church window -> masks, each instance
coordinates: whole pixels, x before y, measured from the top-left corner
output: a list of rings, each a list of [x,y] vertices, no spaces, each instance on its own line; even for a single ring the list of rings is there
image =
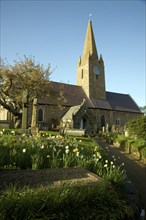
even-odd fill
[[[101,127],[105,127],[105,116],[103,114],[101,117]]]
[[[116,121],[116,125],[120,125],[120,118],[117,118]]]
[[[38,121],[42,122],[43,120],[43,113],[44,113],[42,109],[40,108],[38,111]]]
[[[82,120],[81,118],[80,125],[80,129],[85,129],[86,127],[86,119],[84,117]]]
[[[83,72],[83,69],[82,68],[81,75],[82,80],[84,76]]]

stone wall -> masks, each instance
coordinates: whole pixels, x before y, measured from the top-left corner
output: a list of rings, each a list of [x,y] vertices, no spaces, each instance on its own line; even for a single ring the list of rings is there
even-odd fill
[[[48,130],[52,129],[56,129],[59,126],[61,117],[62,117],[69,108],[67,107],[62,107],[62,108],[58,106],[44,105],[39,105],[38,108],[39,111],[40,107],[43,111],[44,112],[43,121],[41,122],[38,121],[38,123],[39,127],[43,129],[43,127]]]
[[[119,125],[122,129],[124,127],[125,123],[127,123],[129,120],[140,116],[141,114],[129,112],[116,111],[100,109],[90,109],[90,111],[94,117],[95,118],[93,122],[92,126],[94,129],[95,130],[102,129],[101,122],[101,120],[102,114],[105,118],[105,124],[109,124],[108,125],[110,131],[112,127],[115,123],[116,125],[116,120],[119,119]]]

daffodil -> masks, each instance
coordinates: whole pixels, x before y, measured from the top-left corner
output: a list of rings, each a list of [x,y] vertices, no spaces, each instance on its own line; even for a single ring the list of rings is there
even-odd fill
[[[69,153],[69,149],[66,149],[65,152],[67,155]]]
[[[45,148],[44,147],[44,145],[42,143],[41,149]]]
[[[75,153],[79,152],[78,151],[78,148],[74,148],[73,151]]]
[[[25,153],[26,151],[26,149],[23,149],[22,152]]]

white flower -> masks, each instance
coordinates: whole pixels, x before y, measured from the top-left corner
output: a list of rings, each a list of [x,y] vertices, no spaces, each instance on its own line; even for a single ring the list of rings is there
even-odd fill
[[[77,158],[79,156],[79,152],[77,152],[76,154]]]
[[[108,163],[108,160],[105,160],[105,163]]]
[[[49,156],[51,155],[47,155],[47,158],[51,157]]]
[[[3,131],[0,131],[0,135],[3,135]]]
[[[79,140],[80,144],[82,141],[83,140]]]
[[[69,153],[69,149],[66,149],[65,152],[67,155]]]
[[[44,147],[44,145],[42,143],[41,149],[45,148]]]
[[[15,134],[15,131],[11,131],[11,134]]]
[[[25,153],[26,151],[26,149],[23,149],[22,152]]]
[[[94,157],[97,155],[93,154],[93,158]]]
[[[107,167],[107,164],[105,164],[104,167]]]
[[[115,168],[115,165],[111,166],[114,168]]]
[[[123,166],[124,166],[124,163],[120,164]]]
[[[69,148],[69,146],[65,146],[65,149],[68,150]]]
[[[101,158],[101,154],[98,152],[96,152],[96,156],[100,158]]]
[[[110,165],[113,165],[113,161],[109,162],[112,164]]]
[[[114,154],[112,157],[113,158],[115,158]]]

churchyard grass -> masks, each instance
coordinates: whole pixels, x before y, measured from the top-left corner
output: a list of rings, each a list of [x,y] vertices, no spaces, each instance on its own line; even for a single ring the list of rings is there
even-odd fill
[[[100,187],[94,186],[79,186],[69,187],[65,186],[58,188],[39,188],[34,190],[29,188],[25,188],[19,191],[14,186],[7,189],[0,198],[0,220],[9,219],[21,220],[34,219],[32,220],[39,219],[77,219],[81,220],[90,219],[105,220],[109,219],[116,220],[128,219],[132,214],[131,209],[126,205],[125,199],[121,193],[116,191],[113,186],[106,182],[99,186]]]
[[[4,170],[13,169],[31,169],[54,168],[79,167],[83,167],[96,174],[100,176],[105,176],[110,179],[119,174],[121,174],[121,178],[117,178],[116,182],[122,178],[124,181],[125,176],[121,168],[115,166],[113,161],[108,164],[104,161],[107,161],[107,156],[97,144],[89,137],[79,137],[61,136],[57,133],[44,132],[40,132],[37,136],[28,136],[25,134],[19,135],[14,132],[16,131],[11,131],[10,135],[4,132],[1,132],[0,137],[0,169],[6,169]]]
[[[0,219],[51,219],[99,219],[103,220],[110,219],[114,220],[121,219],[128,219],[132,214],[131,208],[127,206],[126,198],[123,191],[122,185],[126,177],[125,173],[122,168],[122,165],[118,167],[115,166],[114,161],[110,161],[105,152],[89,137],[71,137],[67,136],[63,137],[57,133],[41,132],[36,136],[27,136],[26,134],[18,135],[18,133],[11,131],[10,134],[3,132],[0,133],[0,169],[6,170],[17,169],[35,169],[65,167],[82,167],[104,178],[101,185],[97,186],[77,186],[69,187],[66,185],[58,188],[46,187],[33,188],[25,187],[20,189],[15,185],[10,186],[3,191],[0,196]]]

